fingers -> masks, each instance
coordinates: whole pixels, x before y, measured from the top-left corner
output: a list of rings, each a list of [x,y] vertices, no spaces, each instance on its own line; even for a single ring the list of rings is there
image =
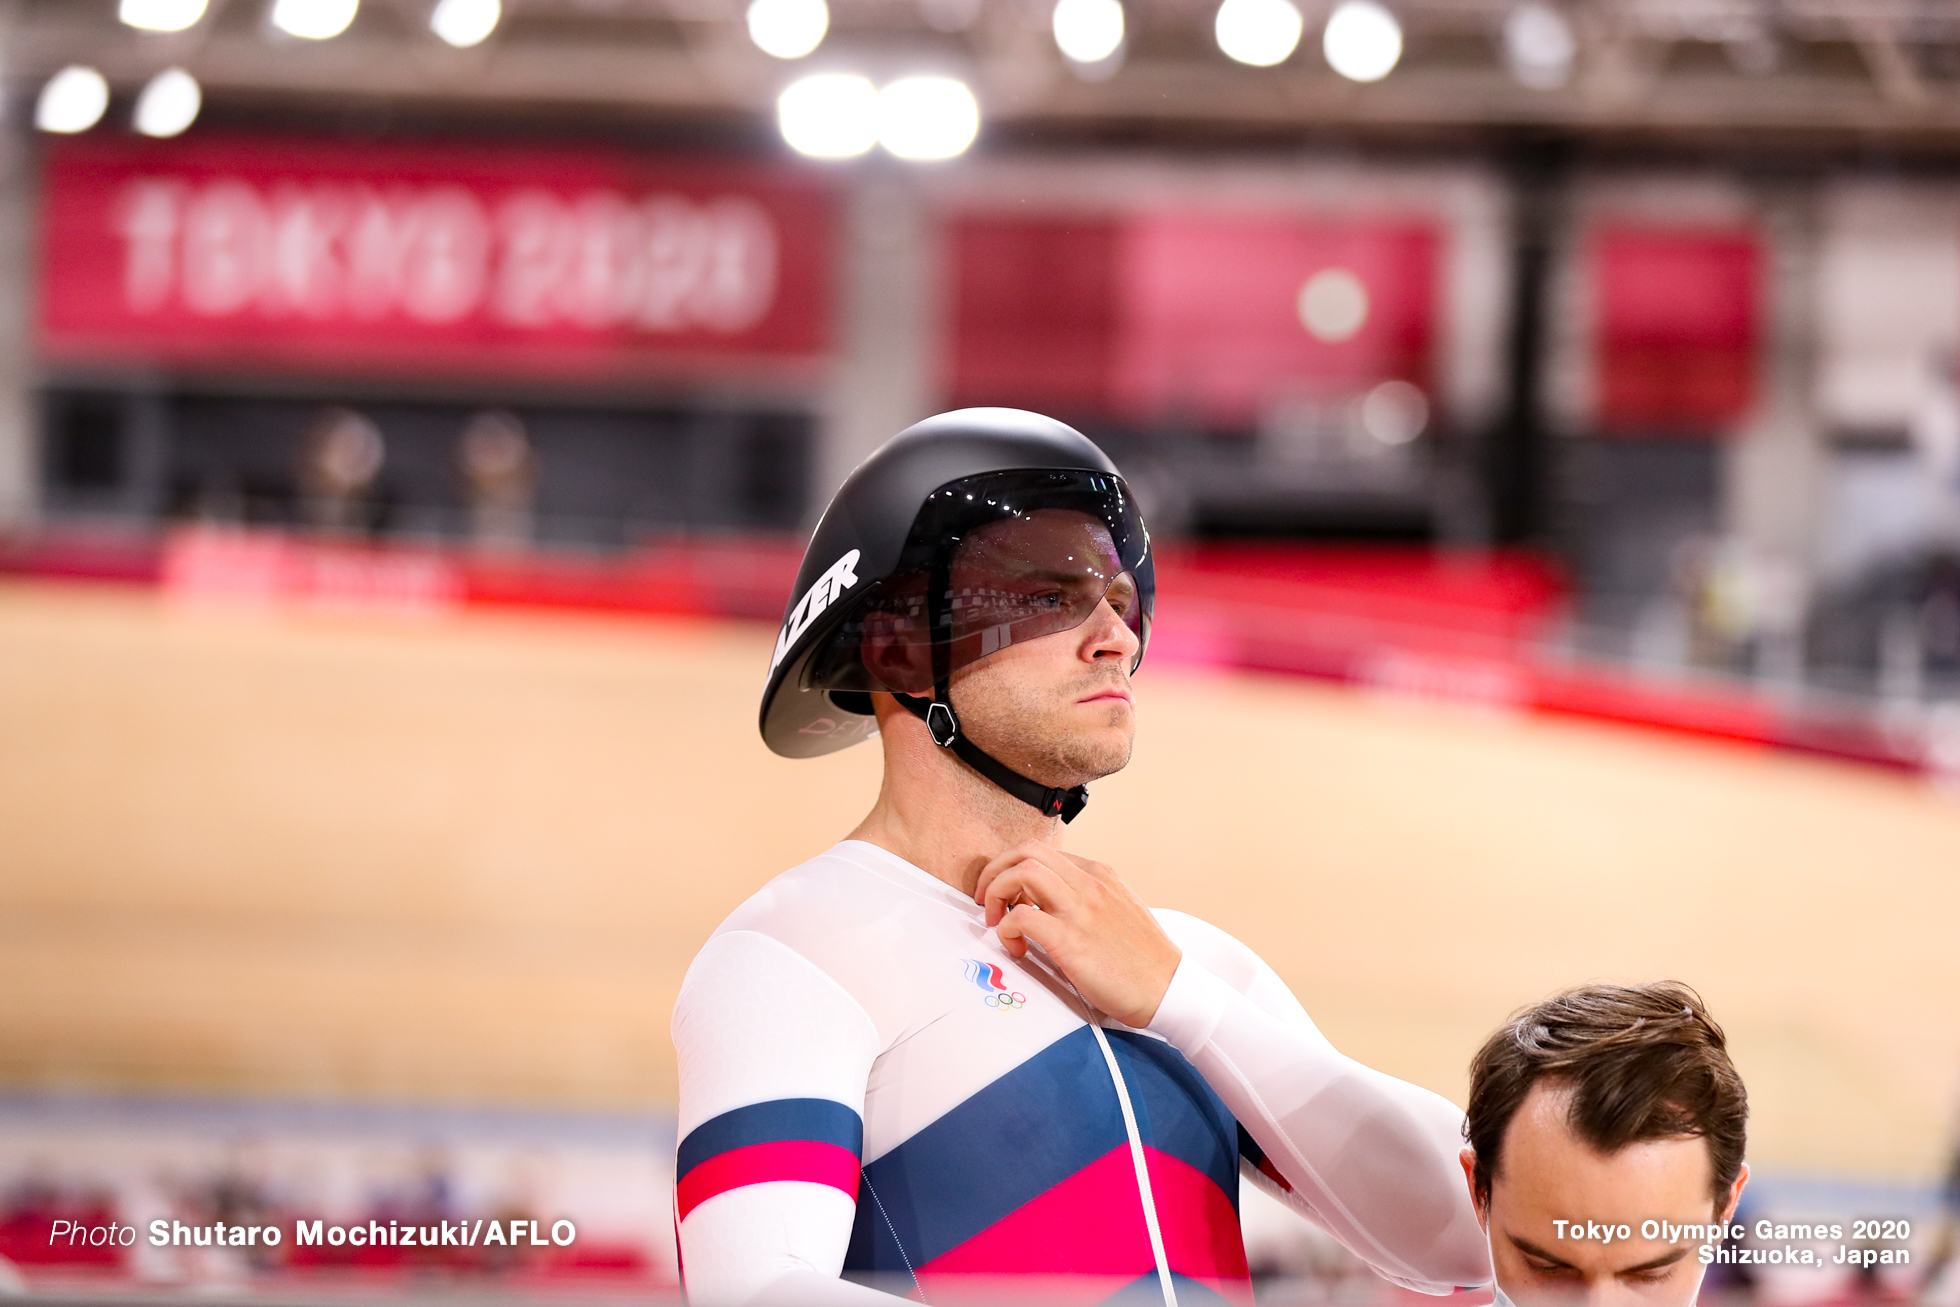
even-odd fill
[[[996,933],[1005,951],[1018,960],[1026,957],[1030,941],[1053,955],[1068,928],[1065,923],[1036,907],[1023,904],[1014,907],[1006,913],[998,924]]]
[[[989,925],[994,924],[989,897],[998,878],[1017,866],[1035,865],[1043,868],[1054,880],[1047,883],[1052,898],[1035,900],[1051,911],[1056,910],[1061,901],[1057,887],[1065,888],[1072,885],[1086,887],[1091,880],[1074,861],[1053,848],[1035,841],[1026,841],[998,855],[983,867],[977,879],[974,894],[976,902],[989,907]],[[1015,896],[1007,894],[1003,901],[1011,904]]]
[[[1110,867],[1099,862],[1060,850],[1054,850],[1056,854],[1070,864],[1083,876],[1106,885],[1123,885],[1122,881]]]
[[[985,911],[987,926],[999,925],[1007,913],[1018,904],[1032,904],[1034,909],[1050,912],[1066,912],[1073,904],[1075,897],[1069,885],[1052,869],[1040,862],[1022,861],[1000,872],[987,881],[978,898]]]
[[[1030,860],[1041,861],[1041,853],[1053,852],[1037,842],[1029,841],[1014,846],[997,855],[984,866],[976,879],[975,902],[984,902],[984,897],[991,880],[1019,862]]]
[[[1032,860],[1041,862],[1065,877],[1073,877],[1079,874],[1079,859],[1075,859],[1055,848],[1040,841],[1031,840],[1020,843],[1000,853],[983,868],[983,878],[988,870],[998,870],[1022,860]]]
[[[1085,1002],[1134,1027],[1144,1027],[1154,1017],[1182,955],[1143,900],[1108,866],[1031,841],[1008,850],[982,868],[974,893],[1005,952],[1018,961],[1027,958],[1031,946],[1038,948]]]
[[[1129,902],[1139,908],[1147,909],[1141,897],[1108,865],[1067,853],[1060,854],[1076,868],[1084,887],[1092,886],[1118,899]],[[1078,888],[1078,897],[1085,895],[1085,889]]]

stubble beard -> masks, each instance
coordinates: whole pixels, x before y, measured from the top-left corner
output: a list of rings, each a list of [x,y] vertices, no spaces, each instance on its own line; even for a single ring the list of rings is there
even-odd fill
[[[1128,688],[1128,678],[1101,674],[1082,678],[1065,689],[1048,696],[1017,694],[985,677],[969,678],[976,683],[960,688],[956,695],[963,730],[976,745],[1011,769],[1047,786],[1066,787],[1087,784],[1121,770],[1128,764],[1133,750],[1134,730],[1122,731],[1122,715],[1135,711],[1130,704],[1109,700],[1105,729],[1085,731],[1070,725],[1066,717],[1082,695],[1106,687]]]

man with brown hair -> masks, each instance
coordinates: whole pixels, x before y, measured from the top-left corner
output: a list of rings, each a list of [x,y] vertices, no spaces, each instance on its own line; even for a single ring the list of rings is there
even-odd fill
[[[1745,1150],[1746,1091],[1727,1054],[1725,1037],[1693,990],[1677,982],[1641,986],[1589,985],[1565,992],[1519,1012],[1488,1040],[1473,1060],[1462,1162],[1474,1204],[1489,1238],[1500,1303],[1585,1302],[1590,1307],[1683,1307],[1694,1302],[1704,1271],[1700,1248],[1719,1244],[1747,1179]]]

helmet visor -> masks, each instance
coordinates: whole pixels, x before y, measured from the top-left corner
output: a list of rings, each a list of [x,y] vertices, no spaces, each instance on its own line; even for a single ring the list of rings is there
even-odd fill
[[[1137,637],[1137,662],[1147,641],[1154,580],[1147,533],[1122,479],[1107,473],[1044,470],[988,473],[954,482],[933,492],[916,519],[898,569],[875,589],[864,609],[843,625],[828,657],[813,668],[815,685],[828,689],[929,692],[937,679],[1014,644],[1079,628],[1104,605]]]

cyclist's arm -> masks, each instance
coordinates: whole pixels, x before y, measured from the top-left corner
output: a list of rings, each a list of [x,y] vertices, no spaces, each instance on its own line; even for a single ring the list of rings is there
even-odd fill
[[[1185,914],[1158,913],[1184,955],[1149,1028],[1182,1050],[1253,1138],[1285,1198],[1387,1278],[1412,1289],[1435,1295],[1490,1282],[1489,1250],[1468,1199],[1460,1168],[1462,1113],[1439,1095],[1371,1069],[1336,1051],[1277,975],[1239,941]]]
[[[839,1279],[852,1231],[862,1148],[862,1109],[868,1072],[880,1049],[877,1030],[860,1005],[825,972],[776,939],[756,932],[730,930],[711,939],[691,965],[675,1008],[672,1026],[680,1076],[680,1139],[676,1173],[676,1216],[684,1286],[692,1307],[780,1304],[816,1307],[891,1307],[891,1296]]]

